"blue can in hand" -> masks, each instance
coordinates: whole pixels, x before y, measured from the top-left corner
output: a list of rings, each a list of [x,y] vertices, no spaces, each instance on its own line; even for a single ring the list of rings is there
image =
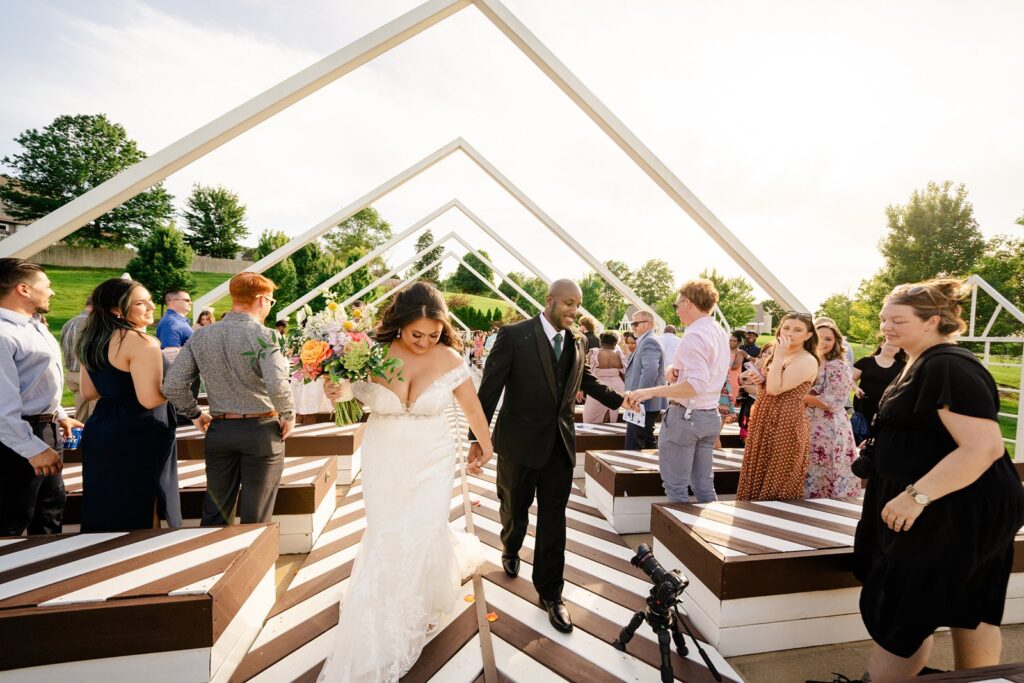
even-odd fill
[[[83,431],[84,430],[80,427],[73,428],[71,437],[63,439],[63,449],[77,449],[79,445]]]

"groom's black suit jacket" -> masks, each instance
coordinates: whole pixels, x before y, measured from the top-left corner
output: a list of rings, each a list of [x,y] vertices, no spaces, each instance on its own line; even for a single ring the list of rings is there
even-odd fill
[[[518,323],[502,327],[487,358],[482,381],[478,393],[486,418],[490,422],[504,389],[505,395],[494,431],[494,447],[500,457],[512,459],[524,466],[538,468],[545,465],[557,446],[561,446],[575,465],[575,440],[574,419],[575,397],[579,389],[610,408],[617,409],[622,403],[622,396],[606,386],[593,376],[585,363],[587,340],[567,330],[560,361],[556,361],[551,343],[547,338],[539,316]]]

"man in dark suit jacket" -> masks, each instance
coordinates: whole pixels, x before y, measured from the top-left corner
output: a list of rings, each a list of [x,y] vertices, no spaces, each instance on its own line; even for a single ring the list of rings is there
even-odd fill
[[[504,400],[493,434],[497,460],[497,483],[502,527],[503,567],[508,576],[517,576],[520,565],[519,553],[528,528],[528,511],[536,495],[537,503],[536,540],[533,561],[533,583],[554,627],[563,632],[572,631],[572,621],[561,597],[565,556],[566,528],[565,509],[570,495],[575,457],[574,398],[580,389],[610,408],[618,409],[624,397],[598,381],[585,365],[586,339],[571,332],[582,298],[581,289],[569,279],[552,282],[543,312],[535,318],[501,328],[487,360],[478,394],[489,423],[504,390]],[[469,459],[471,463],[483,456],[478,445],[472,444]]]

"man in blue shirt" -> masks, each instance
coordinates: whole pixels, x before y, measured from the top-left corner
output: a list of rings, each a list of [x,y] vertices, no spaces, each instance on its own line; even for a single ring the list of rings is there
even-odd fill
[[[163,354],[172,362],[180,349],[194,333],[187,317],[192,307],[191,295],[185,290],[169,290],[164,296],[166,311],[156,327],[156,335],[161,344],[161,350],[175,349],[175,351]]]
[[[68,417],[60,405],[63,388],[60,346],[42,321],[40,316],[50,311],[50,300],[54,294],[47,276],[40,266],[17,258],[0,258],[0,536],[19,536],[27,529],[29,534],[60,533],[65,499],[65,491],[61,475],[63,438],[71,436],[72,427],[81,427],[82,423]]]

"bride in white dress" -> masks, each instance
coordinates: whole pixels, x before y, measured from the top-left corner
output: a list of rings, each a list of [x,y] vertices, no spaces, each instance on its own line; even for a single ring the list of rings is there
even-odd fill
[[[366,528],[342,604],[332,654],[317,680],[332,682],[395,682],[414,665],[433,630],[457,602],[463,577],[471,575],[483,560],[483,553],[477,537],[450,529],[448,519],[456,473],[456,440],[466,434],[453,434],[446,412],[456,399],[483,448],[483,459],[469,462],[467,469],[476,474],[493,453],[487,424],[466,364],[457,350],[461,342],[449,323],[444,297],[428,283],[415,283],[398,294],[381,318],[376,341],[390,345],[389,355],[402,360],[402,380],[386,384],[381,380],[353,383],[353,394],[371,410],[362,450],[362,481]]]

